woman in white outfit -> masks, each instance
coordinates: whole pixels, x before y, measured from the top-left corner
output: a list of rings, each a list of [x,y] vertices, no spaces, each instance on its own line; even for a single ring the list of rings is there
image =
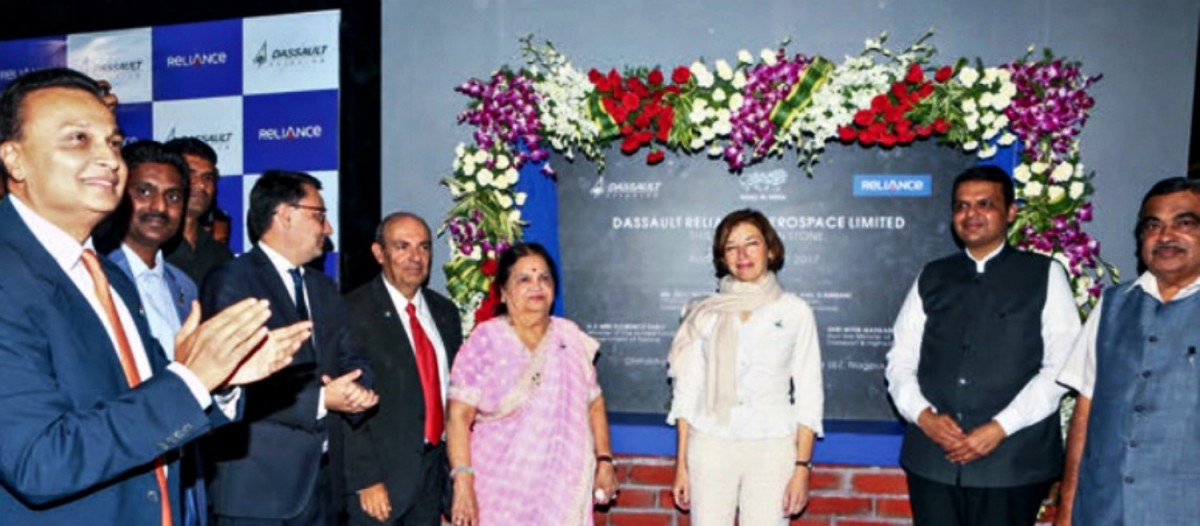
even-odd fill
[[[719,282],[718,293],[690,305],[672,345],[668,360],[673,386],[673,399],[668,421],[677,427],[678,445],[673,496],[679,508],[690,509],[693,526],[733,526],[737,513],[740,526],[786,526],[788,518],[799,513],[808,502],[813,437],[822,435],[823,391],[818,336],[812,310],[801,298],[782,290],[775,275],[784,264],[784,246],[763,213],[747,209],[729,213],[718,226],[713,240],[713,262]]]

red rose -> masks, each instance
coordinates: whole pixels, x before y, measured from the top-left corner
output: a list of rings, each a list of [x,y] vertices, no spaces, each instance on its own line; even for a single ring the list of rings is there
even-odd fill
[[[924,74],[919,64],[914,64],[911,65],[905,79],[905,81],[911,84],[918,84],[924,80]]]
[[[609,84],[615,86],[620,86],[621,77],[619,73],[613,67],[607,75]]]
[[[892,85],[890,90],[893,96],[895,96],[897,100],[902,101],[907,100],[908,96],[908,90],[906,84],[898,82]]]
[[[648,165],[654,165],[662,161],[665,157],[665,153],[661,150],[652,150],[647,156],[646,161]]]
[[[614,120],[619,123],[624,122],[627,112],[622,109],[617,102],[617,101],[610,97],[606,97],[601,100],[603,108],[614,118]]]
[[[670,93],[677,96],[680,95],[680,88],[677,86],[672,85],[667,87],[663,89],[663,92],[668,93]]]
[[[673,70],[671,78],[675,84],[684,84],[688,82],[691,76],[690,72],[688,68],[684,66],[679,66]]]
[[[652,143],[654,136],[651,132],[647,131],[640,131],[634,133],[632,137],[641,145]]]
[[[627,111],[632,111],[636,109],[640,106],[641,100],[637,95],[631,92],[625,92],[621,98],[621,106]]]
[[[900,143],[905,144],[911,143],[916,139],[916,134],[910,131],[905,130],[907,131],[899,132],[898,131],[897,138]]]
[[[649,125],[651,121],[651,117],[648,112],[643,111],[636,118],[634,122],[634,126],[638,128],[645,128]]]
[[[857,137],[857,133],[852,127],[848,126],[841,126],[838,130],[839,139],[844,142],[851,142]]]
[[[923,138],[928,137],[932,134],[933,130],[932,125],[928,125],[926,126],[918,126],[914,128],[917,135]]]
[[[884,134],[879,137],[878,143],[885,147],[890,147],[896,144],[896,137],[891,134]]]
[[[887,96],[883,94],[879,94],[872,98],[871,105],[871,110],[875,112],[882,112],[891,106],[891,103]]]
[[[664,76],[660,69],[656,69],[647,74],[647,81],[653,86],[659,86],[664,82]]]
[[[874,114],[869,110],[859,110],[854,117],[854,123],[861,127],[865,127],[869,125],[874,119]]]
[[[877,139],[877,135],[868,131],[863,133],[859,134],[859,140],[861,144],[865,146],[869,146],[875,143]]]
[[[671,113],[668,111],[664,111],[658,115],[656,124],[658,128],[657,137],[658,140],[665,143],[669,141],[669,135],[672,127],[673,121]]]
[[[639,79],[635,77],[631,77],[626,80],[627,89],[635,94],[640,98],[644,98],[648,96],[649,92]]]
[[[885,121],[895,123],[901,121],[903,118],[903,112],[897,108],[893,108],[884,112]]]
[[[634,129],[630,124],[627,124],[623,125],[620,131],[622,135],[629,135],[633,133]]]
[[[949,80],[953,74],[953,68],[949,66],[944,66],[936,71],[935,76],[935,80],[940,83],[943,83]]]
[[[604,75],[595,69],[591,69],[588,74],[589,81],[596,86],[597,91],[603,93],[608,92],[611,88]]]
[[[623,140],[621,144],[621,151],[625,154],[630,155],[635,152],[640,148],[640,143],[635,135],[627,135]]]
[[[496,272],[498,268],[498,264],[497,260],[493,259],[487,259],[481,263],[480,268],[481,273],[487,276],[495,276]]]
[[[934,92],[934,86],[929,83],[924,83],[919,88],[918,92],[922,98],[927,97]]]
[[[936,118],[933,124],[933,129],[939,134],[944,134],[948,132],[950,128],[950,126],[948,122],[941,118]]]
[[[912,126],[912,121],[906,119],[902,119],[896,122],[895,129],[898,134],[906,132],[910,130]]]
[[[878,122],[873,122],[867,129],[872,135],[878,137],[886,133],[888,128],[884,123]]]

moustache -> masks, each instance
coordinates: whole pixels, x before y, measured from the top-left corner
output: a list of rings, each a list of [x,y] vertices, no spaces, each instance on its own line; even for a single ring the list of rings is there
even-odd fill
[[[165,213],[155,212],[147,212],[136,215],[136,219],[140,222],[145,223],[153,220],[157,220],[165,223],[169,221],[169,217]]]
[[[1156,244],[1152,247],[1152,253],[1156,253],[1164,249],[1178,250],[1182,251],[1186,251],[1185,247],[1177,243],[1173,242],[1164,242]]]

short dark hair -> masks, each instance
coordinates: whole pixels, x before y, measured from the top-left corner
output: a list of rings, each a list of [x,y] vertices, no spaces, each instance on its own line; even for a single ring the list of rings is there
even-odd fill
[[[1135,228],[1135,236],[1139,243],[1142,241],[1143,219],[1148,202],[1153,198],[1180,192],[1189,192],[1200,195],[1200,179],[1194,179],[1183,177],[1171,177],[1156,182],[1145,195],[1141,202],[1138,213],[1138,217]]]
[[[265,171],[255,183],[251,191],[246,221],[246,225],[251,242],[256,243],[271,226],[276,209],[282,204],[296,204],[305,196],[305,185],[311,185],[316,190],[321,190],[322,186],[319,180],[310,174],[302,172],[270,169]]]
[[[957,190],[962,183],[974,181],[990,182],[1000,184],[1003,197],[1005,210],[1015,202],[1015,192],[1013,180],[1009,174],[1002,169],[995,166],[982,165],[968,168],[957,176],[953,183],[951,195],[951,207],[953,207]]]
[[[559,281],[559,275],[553,259],[545,248],[539,243],[517,243],[501,253],[498,260],[497,269],[493,285],[498,289],[503,287],[511,277],[512,269],[518,260],[527,256],[538,256],[542,258],[547,266],[552,280],[556,298]],[[508,313],[507,305],[501,301],[494,307],[494,314],[499,317]]]
[[[785,259],[785,248],[782,241],[766,216],[759,211],[754,209],[746,208],[729,213],[724,217],[715,230],[712,248],[712,261],[714,266],[716,277],[721,278],[731,273],[724,261],[725,246],[733,229],[740,224],[748,223],[754,226],[763,234],[768,252],[768,259],[767,266],[770,271],[777,272],[783,268]]]
[[[170,165],[178,170],[185,187],[188,187],[188,165],[180,154],[167,148],[164,144],[151,140],[142,140],[125,145],[120,152],[131,174],[141,164],[150,163],[158,163]]]
[[[199,139],[194,137],[179,137],[166,142],[165,146],[181,155],[192,155],[205,160],[216,166],[218,161],[217,155],[211,146]]]
[[[95,80],[80,72],[67,68],[48,68],[34,71],[21,75],[8,84],[0,95],[0,143],[22,139],[25,116],[24,100],[32,93],[43,89],[58,88],[77,89],[91,94],[103,103],[104,90]],[[0,161],[0,185],[9,179],[7,167]]]
[[[405,211],[396,211],[389,214],[382,219],[377,227],[375,234],[375,242],[382,244],[384,243],[384,235],[387,225],[394,221],[406,218],[415,220],[422,224],[432,241],[433,233],[427,222],[417,214]]]

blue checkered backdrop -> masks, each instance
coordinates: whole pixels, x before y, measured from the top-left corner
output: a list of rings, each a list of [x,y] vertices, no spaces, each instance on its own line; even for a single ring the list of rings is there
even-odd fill
[[[339,11],[315,12],[55,36],[0,42],[0,88],[24,72],[41,68],[67,66],[111,83],[120,102],[116,116],[130,143],[147,137],[162,141],[191,135],[208,143],[218,154],[219,179],[217,205],[232,217],[230,247],[236,254],[251,248],[244,226],[246,202],[258,174],[270,167],[310,172],[320,180],[334,231],[335,250],[338,244],[338,183]],[[329,275],[337,276],[337,253],[327,256],[324,268]]]

